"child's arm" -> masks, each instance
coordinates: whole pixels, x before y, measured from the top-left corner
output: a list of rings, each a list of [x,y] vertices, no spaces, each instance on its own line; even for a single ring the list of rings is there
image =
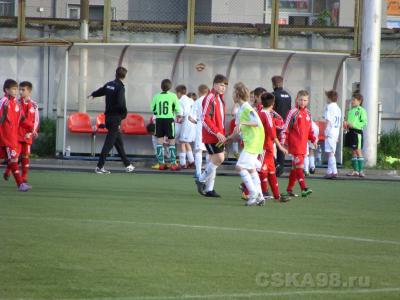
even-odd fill
[[[279,139],[275,137],[274,140],[274,141],[276,145],[279,149],[282,152],[286,155],[288,154],[288,150],[284,147],[283,147],[279,141]]]

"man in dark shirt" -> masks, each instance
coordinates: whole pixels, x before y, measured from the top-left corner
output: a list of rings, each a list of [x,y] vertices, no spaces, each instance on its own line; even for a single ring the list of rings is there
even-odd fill
[[[275,102],[274,109],[285,121],[287,116],[287,115],[291,108],[291,96],[283,88],[283,76],[274,76],[270,79],[272,80],[273,90],[274,90],[272,94],[275,96]],[[285,154],[278,149],[277,148],[277,153],[276,174],[278,177],[282,175],[284,171]],[[278,136],[279,136],[280,132],[277,132]]]
[[[92,99],[96,97],[106,96],[105,125],[108,131],[95,171],[98,174],[109,174],[110,172],[104,168],[106,157],[114,145],[126,168],[126,172],[133,172],[134,167],[128,159],[125,152],[120,131],[120,125],[122,120],[126,118],[127,112],[125,94],[125,89],[122,80],[125,79],[127,73],[127,69],[123,67],[118,67],[116,70],[116,80],[107,83],[102,87],[95,91],[87,98]]]

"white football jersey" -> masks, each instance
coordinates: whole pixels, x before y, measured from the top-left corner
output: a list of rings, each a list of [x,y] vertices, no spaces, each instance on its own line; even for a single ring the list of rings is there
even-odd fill
[[[339,135],[341,124],[341,111],[339,107],[336,102],[332,102],[327,105],[325,111],[324,118],[327,122],[327,125],[325,131],[325,137],[330,137],[336,139],[340,136]]]
[[[192,110],[191,114],[192,118],[196,120],[196,121],[200,121],[202,117],[202,109],[203,111],[202,103],[205,97],[205,95],[200,97],[193,103]]]

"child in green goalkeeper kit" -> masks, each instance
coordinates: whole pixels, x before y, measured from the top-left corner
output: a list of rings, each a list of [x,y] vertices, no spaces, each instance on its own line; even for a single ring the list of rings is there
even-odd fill
[[[352,149],[352,160],[351,162],[353,169],[353,171],[346,175],[350,176],[358,176],[363,177],[365,176],[364,169],[364,160],[362,152],[363,142],[363,129],[367,124],[367,114],[365,109],[361,106],[363,101],[363,96],[357,93],[353,95],[351,103],[352,107],[348,113],[347,120],[344,124],[345,129],[348,129],[345,139],[345,146]]]

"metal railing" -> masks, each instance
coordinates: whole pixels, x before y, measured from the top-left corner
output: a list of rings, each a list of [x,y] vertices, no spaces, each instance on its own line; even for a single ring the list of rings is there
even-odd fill
[[[27,0],[18,0],[16,5],[4,0],[0,3],[0,43],[14,45],[29,44],[63,45],[78,42],[157,42],[209,44],[225,46],[236,46],[252,48],[293,49],[315,51],[344,51],[356,55],[360,54],[361,14],[363,0],[347,1],[291,0],[229,0],[225,1],[197,0],[175,1],[149,0],[145,1],[111,0],[98,1],[91,7],[88,0],[81,0],[81,5],[71,4],[66,0],[54,2],[48,1],[48,7],[31,7]],[[392,55],[400,55],[399,30],[382,28],[383,54]],[[82,22],[88,22],[87,34],[82,35]],[[55,3],[61,7],[51,7]],[[298,43],[292,43],[297,37]],[[339,5],[348,6],[343,9]]]

